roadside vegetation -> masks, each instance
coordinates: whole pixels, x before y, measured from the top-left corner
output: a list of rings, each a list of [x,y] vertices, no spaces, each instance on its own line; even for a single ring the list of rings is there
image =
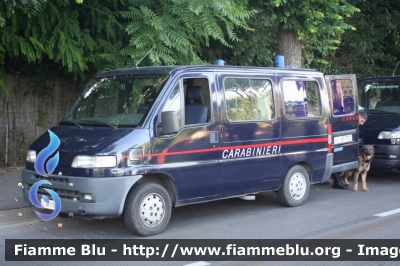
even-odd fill
[[[307,1],[285,0],[82,0],[3,0],[0,4],[0,88],[7,93],[6,73],[37,76],[38,74],[84,81],[101,71],[118,68],[153,65],[213,64],[217,58],[222,58],[227,64],[240,65],[273,66],[276,54],[285,54],[286,65],[313,68],[330,73],[342,72],[355,66],[394,67],[400,58],[400,2],[388,0],[319,0]]]

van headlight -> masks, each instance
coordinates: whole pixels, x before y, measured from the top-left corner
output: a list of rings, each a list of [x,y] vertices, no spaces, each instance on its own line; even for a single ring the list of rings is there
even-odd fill
[[[26,156],[26,161],[29,162],[35,163],[36,159],[36,151],[32,150],[28,150]]]
[[[378,139],[391,139],[400,138],[400,131],[381,131],[378,136]]]
[[[77,157],[76,155],[72,163],[72,167],[75,168],[98,168],[111,167],[115,167],[116,165],[116,156],[94,156],[78,155]]]

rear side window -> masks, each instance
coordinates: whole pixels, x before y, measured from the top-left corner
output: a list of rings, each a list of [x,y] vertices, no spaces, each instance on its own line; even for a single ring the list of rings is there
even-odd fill
[[[275,108],[273,95],[272,84],[269,79],[231,78],[226,78],[224,81],[224,85],[226,104],[227,119],[231,122],[248,121],[260,121],[271,120],[275,118]]]
[[[332,98],[333,112],[334,116],[339,116],[343,115],[354,114],[356,109],[355,102],[355,88],[353,89],[352,79],[337,79],[330,81],[330,85]]]
[[[314,81],[304,81],[286,80],[282,82],[282,86],[284,99],[284,108],[285,116],[290,119],[302,118],[321,117],[322,113],[319,89],[318,83]]]

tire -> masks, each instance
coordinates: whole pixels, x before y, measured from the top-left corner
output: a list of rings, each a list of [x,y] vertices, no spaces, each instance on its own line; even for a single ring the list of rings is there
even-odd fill
[[[308,173],[301,165],[297,165],[290,168],[286,176],[283,184],[281,188],[277,191],[277,195],[280,202],[285,206],[294,207],[302,205],[306,200],[308,196],[310,188],[310,183]]]
[[[129,194],[127,198],[124,216],[125,223],[129,229],[138,235],[147,236],[155,235],[160,233],[167,227],[171,214],[171,202],[170,197],[165,188],[160,185],[153,183],[142,183],[135,187]]]

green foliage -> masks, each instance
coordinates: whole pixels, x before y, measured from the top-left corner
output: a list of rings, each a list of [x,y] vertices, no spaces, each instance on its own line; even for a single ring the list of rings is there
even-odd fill
[[[9,18],[13,16],[16,12],[16,11],[21,10],[29,17],[32,15],[37,15],[39,12],[44,2],[48,1],[46,0],[2,0],[2,2],[0,5],[0,28],[5,26],[6,20],[6,18]]]
[[[46,113],[45,112],[45,111],[39,109],[38,112],[38,119],[36,124],[37,126],[46,127],[47,125],[46,121],[47,117]]]
[[[352,0],[352,3],[362,11],[345,20],[353,24],[358,30],[350,32],[345,32],[342,37],[342,41],[336,54],[332,60],[335,64],[350,68],[357,66],[373,65],[381,67],[389,67],[393,69],[400,58],[400,2],[387,0],[374,1],[368,0]]]
[[[0,4],[0,67],[4,65],[7,72],[28,73],[28,68],[40,68],[49,73],[60,75],[71,73],[76,80],[79,76],[83,80],[100,71],[142,65],[201,64],[214,63],[217,58],[222,58],[230,65],[244,65],[273,66],[275,57],[278,51],[278,24],[284,22],[285,28],[295,30],[298,38],[302,40],[303,66],[337,73],[356,64],[373,64],[382,66],[399,58],[400,48],[399,40],[400,2],[387,0],[376,1],[368,0],[315,0],[307,1],[285,0],[223,0],[219,1],[203,0],[22,0],[3,0]],[[0,89],[7,92],[5,80],[0,76]]]
[[[4,68],[0,68],[0,86],[3,90],[6,95],[8,95],[8,91],[5,83],[6,77],[5,70]]]
[[[276,15],[271,10],[262,0],[252,0],[250,3],[252,4],[251,9],[255,9],[257,11],[255,15],[248,19],[248,26],[255,30],[249,31],[245,29],[239,29],[238,34],[244,41],[233,43],[231,47],[222,46],[217,43],[213,42],[210,47],[204,47],[203,52],[203,58],[209,62],[213,62],[218,58],[223,58],[226,63],[230,65],[268,66],[273,66],[275,57],[278,50],[278,40],[277,35],[278,21]]]
[[[17,141],[18,139],[18,135],[16,131],[14,130],[16,129],[11,129],[10,131],[10,135],[12,140]]]
[[[42,97],[53,96],[54,87],[48,85],[47,83],[47,79],[45,76],[39,75],[41,76],[32,76],[30,80],[31,84],[30,88],[33,95],[41,96]]]
[[[221,1],[201,0],[172,0],[168,1],[144,1],[139,5],[135,5],[133,0],[128,12],[127,11],[119,13],[123,18],[131,20],[127,25],[126,30],[130,37],[130,45],[121,51],[137,60],[141,58],[155,45],[155,49],[150,52],[149,57],[151,64],[160,65],[185,64],[204,64],[200,57],[202,47],[210,47],[210,40],[214,40],[225,46],[230,46],[229,42],[237,42],[239,39],[234,30],[238,28],[250,30],[245,21],[255,12],[246,11],[245,6],[246,1],[238,1],[234,2],[225,0]]]
[[[360,11],[359,9],[346,0],[317,0],[307,1],[285,0],[270,0],[269,2],[273,7],[274,12],[278,18],[279,22],[284,24],[284,29],[294,30],[298,39],[302,42],[304,52],[303,61],[306,66],[318,60],[314,63],[327,64],[326,56],[334,54],[340,42],[341,35],[346,31],[356,29],[345,19]],[[314,53],[319,54],[319,58],[315,59]]]
[[[285,28],[295,30],[299,39],[302,40],[302,59],[304,67],[327,66],[336,52],[341,41],[341,35],[345,32],[353,32],[352,22],[347,18],[359,10],[348,1],[331,0],[327,1],[323,0],[306,1],[286,0],[272,0],[268,1],[258,0],[249,0],[249,8],[257,10],[257,13],[248,19],[248,25],[255,31],[240,30],[238,34],[241,38],[246,41],[233,44],[232,48],[222,46],[217,43],[213,44],[213,49],[205,48],[203,57],[212,63],[216,58],[223,58],[228,64],[235,65],[244,65],[273,66],[275,57],[278,53],[278,27],[279,23],[285,23]]]
[[[359,12],[360,10],[349,3],[345,0],[319,0],[307,1],[285,0],[270,0],[270,4],[274,6],[274,10],[280,22],[284,23],[286,28],[295,30],[300,40],[311,39],[316,40],[319,32],[323,33],[327,36],[334,36],[342,33],[346,30],[355,30],[355,28],[349,24],[345,22],[344,18],[352,16],[355,12]]]
[[[203,0],[100,0],[71,1],[67,0],[5,0],[0,6],[0,65],[8,61],[23,61],[29,63],[52,65],[54,70],[60,73],[72,73],[75,79],[79,77],[83,79],[103,70],[134,66],[154,47],[148,55],[141,61],[140,65],[204,64],[200,57],[203,47],[209,46],[211,42],[217,42],[227,47],[240,40],[237,34],[238,29],[250,29],[246,22],[255,12],[247,10],[247,0],[223,0],[219,1]],[[8,69],[8,71],[20,71],[20,69]],[[13,63],[14,68],[18,64]]]

